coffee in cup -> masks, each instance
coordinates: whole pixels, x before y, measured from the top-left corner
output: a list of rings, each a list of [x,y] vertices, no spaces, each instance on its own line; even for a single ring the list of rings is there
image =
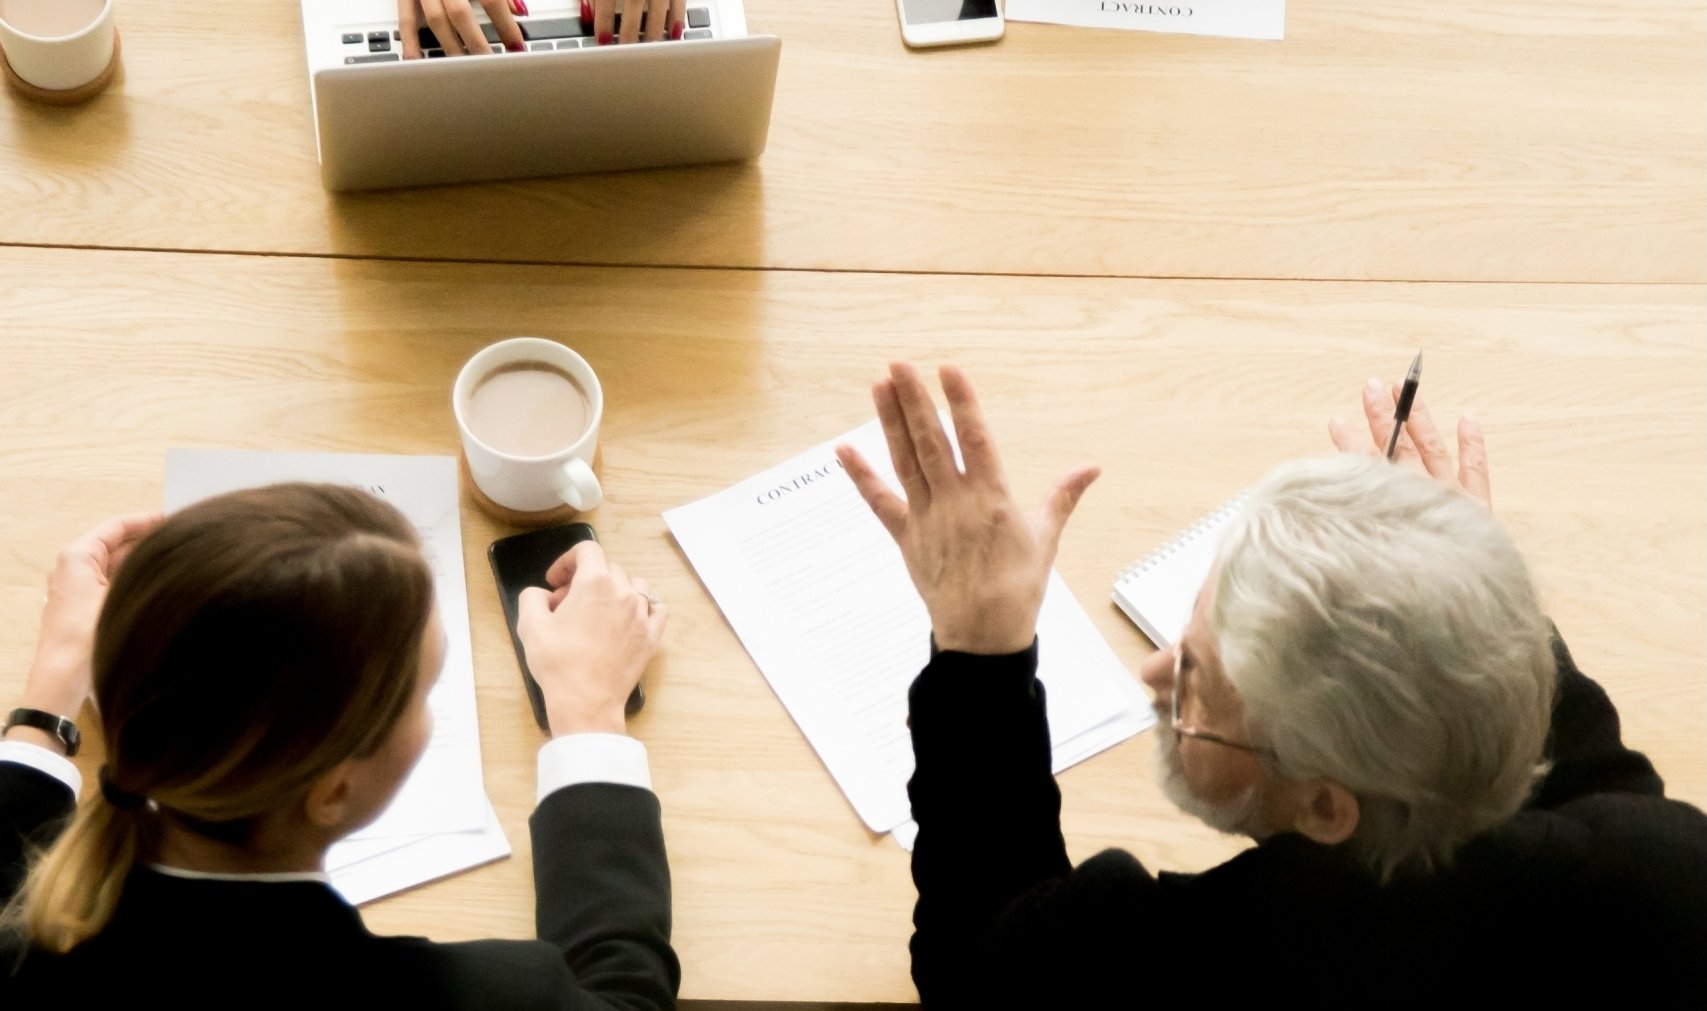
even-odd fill
[[[519,457],[547,456],[574,443],[586,430],[592,416],[591,398],[566,371],[542,362],[522,361],[498,367],[475,382],[465,407],[469,429],[476,438],[498,452]]]
[[[602,503],[602,488],[593,470],[603,403],[602,388],[588,363],[569,348],[548,340],[524,337],[506,340],[482,350],[464,365],[453,388],[453,408],[461,435],[465,462],[481,503],[508,521],[522,523],[556,519],[566,511],[586,511]]]

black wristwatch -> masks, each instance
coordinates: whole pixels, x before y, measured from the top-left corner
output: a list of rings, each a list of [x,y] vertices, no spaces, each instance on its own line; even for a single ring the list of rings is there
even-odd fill
[[[0,736],[15,726],[23,726],[41,730],[54,736],[64,745],[67,758],[78,754],[81,740],[80,732],[71,720],[40,710],[20,707],[11,712],[4,727],[0,729]]]

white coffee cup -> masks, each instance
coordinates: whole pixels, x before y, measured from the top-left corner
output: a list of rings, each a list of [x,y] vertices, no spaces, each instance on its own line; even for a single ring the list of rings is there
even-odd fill
[[[115,44],[114,0],[104,0],[90,21],[65,0],[0,0],[0,49],[13,72],[25,83],[45,91],[60,92],[82,88],[101,77],[113,61]]]
[[[597,449],[603,405],[602,388],[594,371],[581,356],[559,343],[539,338],[517,337],[491,345],[473,356],[462,368],[453,387],[453,406],[470,475],[481,492],[499,507],[523,513],[541,513],[567,506],[579,512],[595,508],[603,502],[601,485],[591,466]],[[586,396],[588,425],[572,442],[544,455],[519,455],[498,449],[479,438],[469,424],[468,401],[478,385],[498,370],[535,363],[567,374]]]

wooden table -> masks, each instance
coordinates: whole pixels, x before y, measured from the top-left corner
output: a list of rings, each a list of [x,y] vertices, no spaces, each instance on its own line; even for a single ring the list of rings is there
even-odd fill
[[[1428,348],[1428,398],[1439,417],[1476,409],[1492,443],[1496,507],[1530,557],[1548,606],[1579,659],[1620,704],[1627,739],[1653,757],[1675,796],[1707,806],[1707,355],[1705,11],[1699,2],[1484,4],[1462,11],[1413,0],[1295,4],[1284,44],[1014,26],[997,47],[915,54],[903,50],[887,4],[811,5],[749,0],[751,26],[786,36],[770,150],[755,164],[327,199],[315,176],[296,4],[242,4],[247,33],[158,0],[125,0],[126,79],[92,106],[66,113],[0,101],[0,598],[0,700],[15,695],[29,659],[44,572],[57,546],[108,513],[159,502],[163,451],[172,446],[395,453],[454,453],[447,391],[461,361],[493,339],[535,333],[577,347],[604,379],[606,503],[591,517],[614,555],[655,582],[674,614],[635,732],[648,743],[671,851],[686,998],[907,1002],[911,887],[904,853],[864,830],[665,532],[660,515],[868,419],[867,386],[891,357],[964,363],[978,383],[1021,495],[1037,497],[1070,459],[1096,458],[1107,470],[1068,528],[1058,568],[1124,662],[1134,670],[1150,646],[1106,600],[1113,573],[1282,459],[1326,450],[1325,418],[1350,411],[1366,375],[1396,376],[1419,344]],[[537,743],[482,556],[500,528],[469,506],[463,520],[486,780],[516,857],[370,906],[372,928],[452,939],[531,932],[528,834]],[[1065,828],[1073,858],[1124,845],[1153,867],[1205,868],[1239,848],[1173,810],[1150,783],[1150,739],[1143,736],[1064,774]]]
[[[868,418],[867,384],[890,356],[965,363],[980,384],[1017,488],[1031,498],[1071,459],[1096,458],[1108,469],[1066,534],[1058,567],[1123,660],[1134,670],[1149,646],[1106,599],[1114,571],[1282,459],[1326,449],[1324,418],[1354,409],[1356,386],[1367,374],[1397,374],[1418,342],[1429,347],[1429,387],[1439,416],[1474,407],[1491,437],[1496,505],[1532,559],[1549,608],[1584,666],[1620,703],[1629,740],[1652,755],[1679,797],[1707,804],[1707,746],[1702,735],[1707,597],[1707,365],[1701,292],[1682,286],[1389,284],[958,277],[481,266],[93,251],[0,249],[8,365],[0,382],[0,491],[8,504],[0,574],[0,694],[16,691],[30,652],[42,573],[56,546],[108,512],[157,503],[165,448],[186,445],[357,452],[452,453],[457,443],[446,392],[461,361],[494,337],[540,333],[581,349],[607,385],[604,466],[610,500],[591,517],[614,556],[655,580],[674,617],[636,732],[649,746],[675,872],[677,929],[688,997],[910,1001],[905,952],[912,894],[904,853],[867,833],[752,665],[664,529],[658,513],[726,485]],[[517,852],[514,859],[377,903],[365,913],[375,929],[453,938],[527,935],[532,927],[527,834],[537,733],[523,699],[482,551],[501,530],[470,506],[463,521],[487,784]],[[1154,866],[1205,868],[1237,847],[1173,811],[1151,784],[1147,735],[1066,773],[1066,831],[1075,859],[1120,844]]]
[[[1185,277],[1626,282],[1703,281],[1707,208],[1707,78],[1702,71],[1707,12],[1699,0],[1486,1],[1464,6],[1428,0],[1322,0],[1292,5],[1286,42],[1251,42],[1015,24],[999,45],[912,53],[903,48],[891,4],[748,0],[749,27],[785,38],[769,151],[755,164],[328,198],[318,182],[298,5],[284,0],[239,0],[203,14],[167,0],[124,0],[119,17],[125,41],[123,80],[95,106],[70,112],[0,104],[0,242],[521,262]]]

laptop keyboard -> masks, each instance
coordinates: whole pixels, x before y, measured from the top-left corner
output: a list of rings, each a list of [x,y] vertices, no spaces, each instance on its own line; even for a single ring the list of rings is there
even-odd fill
[[[590,26],[575,18],[518,18],[516,20],[526,41],[527,53],[599,47]],[[339,30],[345,65],[394,62],[402,60],[402,35],[394,26]],[[684,40],[713,38],[709,8],[688,7]],[[441,58],[447,54],[430,28],[421,27],[417,36],[424,57]],[[495,27],[482,22],[481,29],[494,54],[514,55],[503,48]],[[616,14],[616,31],[620,32],[622,14]]]

